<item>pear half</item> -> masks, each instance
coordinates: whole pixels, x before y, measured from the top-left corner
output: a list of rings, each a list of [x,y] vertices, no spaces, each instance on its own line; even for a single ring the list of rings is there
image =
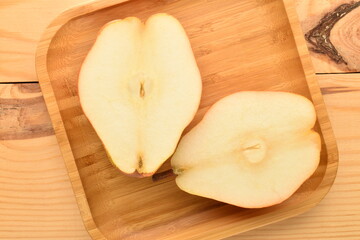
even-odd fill
[[[200,102],[202,85],[201,78],[188,38],[181,24],[172,16],[165,14],[157,14],[150,17],[144,25],[138,18],[132,17],[113,21],[105,25],[100,32],[92,48],[88,54],[81,68],[78,86],[81,105],[85,114],[93,126],[104,145],[109,157],[115,166],[127,174],[140,177],[152,175],[164,161],[172,155],[183,131],[193,118]]]
[[[189,193],[213,199],[246,208],[258,208],[265,207],[280,203],[291,196],[314,172],[319,164],[321,144],[319,134],[312,130],[316,120],[316,114],[312,103],[303,96],[284,92],[239,92],[226,97],[217,102],[206,114],[201,122],[182,138],[174,155],[171,160],[173,171],[177,174],[176,183],[183,190]]]

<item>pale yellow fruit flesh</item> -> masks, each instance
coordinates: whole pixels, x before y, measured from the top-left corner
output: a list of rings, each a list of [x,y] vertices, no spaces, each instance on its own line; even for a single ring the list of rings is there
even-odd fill
[[[128,174],[151,175],[174,151],[184,128],[189,124],[196,112],[200,101],[201,93],[201,79],[187,35],[179,22],[172,16],[165,14],[157,14],[150,17],[144,25],[138,18],[132,17],[111,22],[104,26],[98,36],[94,45],[83,63],[79,78],[79,94],[82,107],[85,114],[92,124],[103,143],[113,163],[122,171]]]
[[[281,202],[290,197],[314,172],[319,164],[321,144],[319,134],[312,130],[316,120],[315,110],[311,102],[304,97],[290,93],[280,92],[240,92],[221,99],[209,110],[201,122],[182,138],[176,151],[171,160],[175,173],[179,174],[176,179],[176,183],[182,190],[197,195],[210,198],[238,206],[249,208],[259,208],[273,205]]]

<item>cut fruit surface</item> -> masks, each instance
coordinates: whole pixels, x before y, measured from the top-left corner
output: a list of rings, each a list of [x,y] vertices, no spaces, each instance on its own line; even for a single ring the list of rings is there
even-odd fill
[[[152,175],[165,160],[171,156],[185,127],[190,123],[196,112],[200,101],[202,84],[200,74],[196,64],[188,38],[180,23],[172,16],[165,14],[158,14],[151,16],[144,25],[138,18],[132,17],[121,20],[112,21],[103,27],[82,66],[79,78],[79,91],[80,101],[84,112],[102,141],[113,164],[125,173],[140,176]]]
[[[319,134],[312,130],[316,120],[316,114],[312,103],[303,96],[284,92],[239,92],[226,97],[215,103],[206,114],[201,122],[182,138],[176,151],[171,160],[174,171],[177,175],[176,182],[181,189],[192,194],[210,198],[238,206],[249,208],[260,208],[280,203],[291,196],[314,172],[319,164],[321,144]]]

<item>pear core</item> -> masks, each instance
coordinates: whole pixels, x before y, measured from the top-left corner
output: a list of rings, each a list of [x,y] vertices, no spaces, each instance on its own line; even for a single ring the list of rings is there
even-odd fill
[[[267,146],[265,142],[261,138],[253,137],[254,138],[247,139],[243,145],[242,146],[242,152],[245,159],[247,161],[251,163],[258,163],[264,160],[266,155],[267,150]]]

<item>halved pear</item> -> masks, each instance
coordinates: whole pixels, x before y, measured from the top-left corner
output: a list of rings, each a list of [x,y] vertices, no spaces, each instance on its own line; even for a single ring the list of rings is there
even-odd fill
[[[319,134],[312,130],[316,120],[316,114],[312,103],[303,96],[284,92],[239,92],[226,97],[215,103],[206,114],[201,122],[182,138],[171,160],[174,172],[178,175],[175,182],[181,189],[189,193],[213,199],[246,208],[258,208],[265,207],[280,203],[291,196],[314,172],[319,164],[321,144]]]
[[[172,155],[183,131],[193,118],[200,102],[202,85],[201,78],[188,38],[181,24],[172,16],[165,14],[158,14],[151,16],[144,25],[138,18],[132,17],[113,21],[105,25],[100,32],[95,43],[86,58],[81,69],[78,88],[81,105],[85,114],[93,126],[104,145],[113,164],[124,173],[139,177],[152,175],[166,159]]]

